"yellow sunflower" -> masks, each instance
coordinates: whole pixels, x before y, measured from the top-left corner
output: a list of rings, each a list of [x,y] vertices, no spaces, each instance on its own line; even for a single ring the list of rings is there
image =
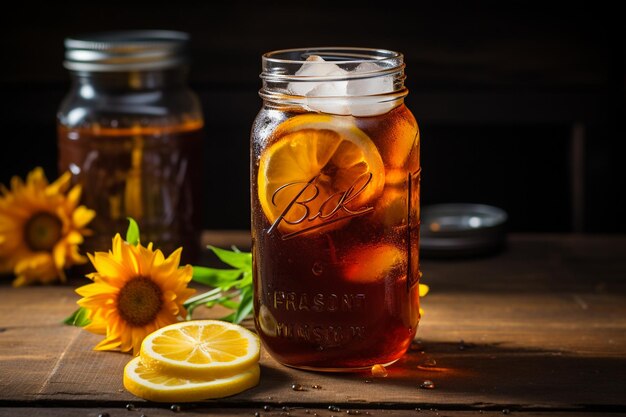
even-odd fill
[[[38,167],[29,173],[25,183],[18,177],[12,177],[10,190],[0,183],[0,273],[13,273],[17,276],[12,285],[20,286],[36,282],[49,283],[59,278],[65,282],[64,269],[76,264],[84,263],[88,260],[79,253],[79,246],[89,231],[85,226],[96,216],[94,211],[78,205],[81,193],[81,187],[77,185],[67,192],[70,186],[71,175],[68,171],[50,185],[42,168]]]
[[[181,320],[187,314],[183,303],[196,291],[187,287],[192,277],[193,270],[191,265],[179,266],[182,248],[177,249],[166,259],[160,250],[153,251],[151,242],[146,248],[139,243],[133,245],[125,242],[118,233],[113,239],[112,250],[108,252],[97,252],[93,255],[88,255],[97,272],[86,276],[95,282],[76,289],[77,293],[83,297],[77,303],[86,310],[91,323],[85,326],[86,330],[107,336],[95,348],[95,350],[116,350],[127,352],[132,350],[135,356],[139,353],[142,341],[147,335],[160,328]]]

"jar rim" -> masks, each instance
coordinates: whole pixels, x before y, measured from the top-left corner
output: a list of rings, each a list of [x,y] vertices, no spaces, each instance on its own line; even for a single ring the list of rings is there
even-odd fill
[[[316,47],[285,49],[271,51],[262,55],[262,70],[260,77],[266,84],[296,82],[330,82],[378,77],[391,76],[398,74],[402,77],[405,66],[403,54],[392,50],[358,47],[341,47]],[[314,71],[315,66],[321,69],[329,65],[336,67],[340,71]],[[362,66],[363,63],[372,65],[364,70],[354,71],[355,68]],[[322,60],[307,60],[312,56],[322,57]],[[314,70],[301,72],[305,66]]]
[[[355,47],[331,46],[323,47],[293,48],[276,50],[267,52],[262,55],[263,62],[270,62],[280,64],[303,64],[310,55],[319,55],[327,61],[330,61],[337,65],[370,62],[375,63],[379,63],[390,60],[398,60],[403,61],[403,54],[395,51],[377,48]],[[289,55],[298,56],[299,53],[301,59],[290,59],[277,57],[277,55]],[[309,61],[309,63],[316,64],[316,62]]]

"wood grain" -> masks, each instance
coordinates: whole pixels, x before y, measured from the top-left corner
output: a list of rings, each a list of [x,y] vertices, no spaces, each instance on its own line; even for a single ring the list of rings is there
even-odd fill
[[[226,407],[236,415],[238,406],[251,415],[264,405],[326,409],[331,405],[344,408],[413,410],[417,408],[447,410],[445,415],[462,415],[463,410],[502,410],[547,411],[626,412],[626,295],[624,282],[626,267],[626,237],[576,238],[513,236],[506,251],[496,257],[459,261],[423,261],[424,279],[431,287],[431,293],[422,300],[425,313],[418,331],[418,342],[401,361],[390,367],[387,378],[374,378],[367,373],[347,374],[324,374],[294,370],[278,364],[264,352],[262,356],[262,378],[259,386],[234,397],[203,403],[205,407]],[[0,406],[12,406],[0,411],[10,413],[13,406],[56,407],[38,415],[78,415],[73,407],[121,407],[129,402],[146,407],[155,407],[127,393],[122,387],[122,368],[131,357],[125,354],[91,350],[101,337],[59,323],[75,309],[76,296],[71,285],[14,289],[6,285],[0,286]],[[198,309],[196,317],[220,317],[224,311]],[[436,387],[431,390],[418,388],[424,380],[432,380]],[[292,383],[302,384],[307,391],[292,391]],[[408,415],[399,411],[386,411],[384,415]],[[74,410],[66,414],[64,407]]]
[[[522,415],[526,417],[559,417],[579,415],[564,411],[527,411],[520,413],[515,410],[506,409],[489,411],[469,411],[447,410],[433,408],[418,410],[381,410],[358,408],[352,407],[331,411],[327,408],[297,407],[289,407],[284,410],[280,407],[265,411],[263,407],[241,408],[199,407],[195,406],[181,409],[183,417],[230,416],[256,416],[255,412],[264,417],[280,416],[301,417],[338,417],[344,415],[350,416],[375,417],[495,417]],[[0,408],[0,417],[14,417],[18,416],[39,417],[95,417],[108,413],[111,417],[118,416],[138,416],[143,415],[151,417],[171,417],[176,416],[169,408],[139,407],[130,414],[123,405],[118,407],[99,407],[95,409],[80,407],[71,408],[67,407],[43,408],[26,407],[14,408]],[[608,415],[604,412],[590,412],[584,413],[584,417],[603,417]],[[610,417],[624,417],[626,413],[610,413]]]

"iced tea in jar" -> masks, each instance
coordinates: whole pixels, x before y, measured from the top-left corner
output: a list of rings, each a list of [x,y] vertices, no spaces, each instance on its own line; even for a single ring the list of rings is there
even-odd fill
[[[312,48],[275,51],[262,55],[261,94],[263,105],[254,122],[251,135],[251,189],[255,324],[266,349],[279,363],[298,368],[331,371],[356,370],[393,363],[405,353],[415,335],[419,319],[419,222],[420,153],[418,124],[403,100],[406,95],[403,54],[394,51],[360,48]]]

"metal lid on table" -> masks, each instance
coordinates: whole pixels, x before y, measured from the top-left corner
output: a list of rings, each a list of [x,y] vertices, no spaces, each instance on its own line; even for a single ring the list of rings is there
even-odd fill
[[[423,258],[446,258],[479,256],[496,252],[504,246],[506,238],[506,232],[505,227],[509,216],[504,210],[490,205],[461,203],[424,206],[421,211],[420,252]]]
[[[68,69],[76,71],[129,71],[162,69],[183,64],[187,61],[187,47],[190,36],[184,32],[164,30],[128,30],[90,33],[65,39],[66,48],[64,66]]]

